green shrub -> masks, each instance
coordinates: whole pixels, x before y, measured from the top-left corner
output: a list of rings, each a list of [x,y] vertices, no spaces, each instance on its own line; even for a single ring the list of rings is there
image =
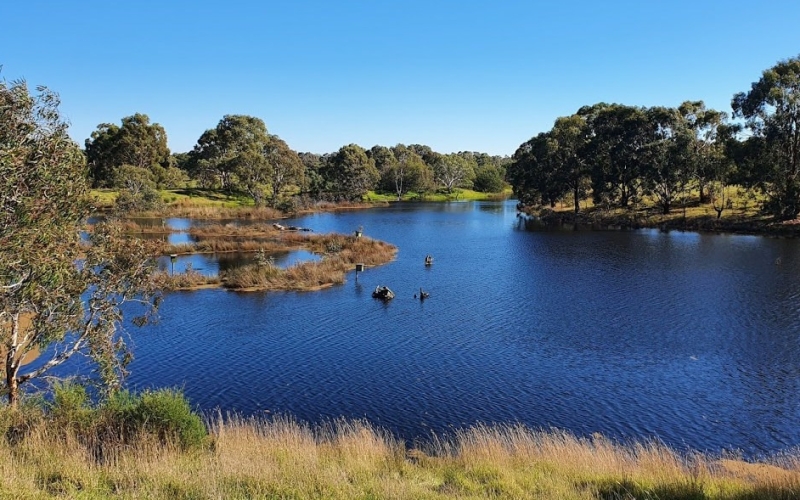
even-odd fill
[[[200,416],[193,412],[182,392],[166,389],[154,391],[148,391],[135,396],[124,390],[108,399],[101,412],[99,433],[110,438],[114,436],[123,442],[129,442],[144,434],[154,435],[163,443],[171,442],[178,443],[184,449],[202,446],[207,438],[207,431]]]
[[[45,401],[40,398],[24,398],[19,408],[0,406],[0,436],[4,436],[9,443],[17,443],[23,440],[32,429],[38,428],[43,424],[61,439],[73,438],[89,448],[98,457],[103,457],[117,447],[136,444],[138,440],[151,436],[163,444],[176,444],[185,449],[203,446],[207,442],[208,434],[201,417],[192,410],[188,401],[180,391],[165,389],[134,394],[127,391],[118,391],[95,405],[83,386],[69,382],[61,382],[53,385],[52,400]]]
[[[207,431],[199,415],[193,412],[188,401],[181,392],[172,390],[160,390],[153,392],[146,392],[140,396],[134,415],[142,430],[156,434],[163,440],[169,440],[177,438],[183,448],[188,448],[200,446],[206,441]]]
[[[92,407],[90,399],[84,386],[71,382],[57,382],[53,387],[53,400],[46,405],[48,414],[58,432],[66,433],[71,431],[81,435],[90,429],[93,423],[96,413]]]

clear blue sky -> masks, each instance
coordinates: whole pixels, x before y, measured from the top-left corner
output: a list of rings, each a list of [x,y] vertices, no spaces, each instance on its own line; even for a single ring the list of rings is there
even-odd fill
[[[746,89],[776,62],[800,54],[800,1],[684,0],[589,1],[433,0],[299,0],[155,1],[5,0],[0,7],[0,78],[26,79],[31,87],[44,84],[62,95],[62,111],[71,122],[71,136],[81,145],[100,122],[119,123],[122,118],[141,111],[166,129],[173,152],[189,151],[204,130],[215,127],[224,114],[247,114],[263,118],[270,132],[281,136],[294,150],[326,153],[352,142],[364,146],[422,143],[442,153],[464,150],[510,155],[523,141],[551,127],[555,118],[575,112],[581,106],[602,101],[636,105],[678,105],[681,101],[703,99],[709,107],[729,111],[732,94]]]

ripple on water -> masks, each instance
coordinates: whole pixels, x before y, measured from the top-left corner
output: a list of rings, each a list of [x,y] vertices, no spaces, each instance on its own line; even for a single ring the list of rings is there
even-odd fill
[[[315,422],[340,416],[366,417],[409,440],[476,422],[521,422],[532,427],[561,427],[583,435],[600,432],[615,438],[658,438],[674,446],[707,450],[738,449],[754,454],[800,444],[800,409],[797,404],[800,344],[800,281],[800,241],[651,231],[584,231],[530,232],[518,229],[512,203],[509,207],[466,204],[450,207],[422,204],[294,219],[290,224],[349,233],[362,224],[367,235],[399,245],[397,261],[361,272],[357,284],[351,272],[345,284],[315,293],[238,294],[211,290],[168,295],[159,326],[134,333],[136,353],[130,381],[135,386],[179,386],[201,408],[239,411],[247,414],[268,410]],[[389,285],[398,296],[387,304],[371,299],[370,292],[378,284]],[[412,298],[421,286],[432,294],[424,303]],[[422,259],[431,252],[436,263],[426,270]]]

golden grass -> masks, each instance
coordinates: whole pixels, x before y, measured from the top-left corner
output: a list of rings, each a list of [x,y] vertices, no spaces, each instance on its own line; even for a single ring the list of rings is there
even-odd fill
[[[275,237],[280,231],[271,224],[265,223],[255,223],[242,226],[234,224],[211,224],[190,227],[187,231],[191,236],[208,238],[215,237],[259,237],[268,236]]]
[[[188,290],[210,287],[216,287],[220,285],[221,281],[218,276],[207,276],[195,270],[188,270],[182,273],[171,274],[165,271],[160,271],[155,274],[154,279],[159,289],[167,291]]]
[[[321,261],[299,263],[286,269],[281,269],[271,265],[261,265],[255,264],[231,270],[222,277],[224,287],[241,290],[313,290],[344,283],[346,273],[353,270],[356,263],[362,263],[368,266],[382,265],[395,259],[397,248],[387,243],[365,237],[359,238],[336,234],[316,235],[297,233],[284,233],[282,239],[283,243],[290,248],[303,248],[323,256]]]
[[[38,423],[21,442],[0,441],[0,498],[184,498],[207,499],[230,498],[381,498],[404,499],[490,498],[539,499],[715,499],[734,500],[800,497],[800,468],[797,457],[778,463],[751,463],[696,454],[682,454],[656,443],[622,445],[599,436],[582,439],[561,431],[536,431],[520,426],[479,426],[457,432],[453,437],[436,439],[414,448],[366,422],[339,420],[313,427],[282,416],[261,419],[217,416],[209,425],[214,444],[205,449],[188,451],[144,437],[108,460],[101,461],[65,432],[51,432],[46,423]]]
[[[265,238],[260,240],[252,239],[226,239],[210,238],[191,243],[185,243],[165,246],[163,252],[167,254],[217,253],[230,253],[234,252],[245,253],[261,251],[272,253],[292,250],[297,248],[278,240],[273,240]]]
[[[690,193],[685,205],[680,201],[673,203],[670,214],[663,214],[661,209],[654,199],[645,197],[641,202],[626,208],[596,205],[589,199],[581,202],[581,213],[575,216],[570,196],[553,207],[526,207],[526,212],[532,215],[537,215],[547,222],[590,224],[609,227],[652,228],[698,231],[791,236],[800,235],[800,223],[796,221],[779,221],[770,215],[763,212],[762,207],[765,200],[764,196],[737,186],[728,186],[726,190],[724,208],[719,217],[712,203],[699,204],[697,191]]]

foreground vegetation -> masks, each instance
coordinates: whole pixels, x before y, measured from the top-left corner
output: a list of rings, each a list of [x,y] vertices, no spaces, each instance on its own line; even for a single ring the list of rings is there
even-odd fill
[[[5,438],[0,440],[0,498],[138,498],[161,499],[273,498],[344,498],[444,499],[449,498],[622,499],[800,499],[800,458],[791,455],[771,462],[751,463],[742,460],[678,453],[658,443],[618,444],[602,437],[578,438],[562,431],[536,431],[520,426],[478,426],[411,446],[364,421],[337,420],[314,428],[284,416],[264,419],[215,416],[208,424],[208,434],[179,393],[164,391],[137,396],[123,395],[100,407],[89,406],[80,388],[57,389],[55,401],[49,407],[27,406],[20,410],[0,409],[0,424]]]

